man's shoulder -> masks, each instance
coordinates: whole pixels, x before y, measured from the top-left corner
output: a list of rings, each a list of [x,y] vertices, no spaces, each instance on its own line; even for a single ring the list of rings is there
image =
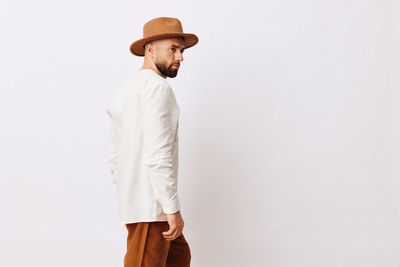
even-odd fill
[[[147,88],[162,87],[169,87],[169,84],[160,76],[154,72],[151,72],[146,69],[146,70],[137,71],[130,73],[120,88],[121,93],[125,93],[129,92],[136,91],[140,93],[143,89]]]
[[[129,98],[128,96],[129,94],[137,96],[143,100],[147,100],[151,98],[170,98],[174,94],[172,89],[170,85],[166,79],[159,75],[151,69],[142,69],[131,74],[125,83],[121,91],[125,98]],[[133,94],[132,92],[137,92]]]
[[[170,88],[170,86],[168,82],[164,78],[157,74],[152,74],[146,77],[147,81],[149,85],[149,86],[156,87],[166,87]]]
[[[172,89],[169,83],[162,77],[157,74],[153,75],[150,75],[145,78],[146,79],[143,87],[143,91],[157,91],[170,92],[173,90]]]

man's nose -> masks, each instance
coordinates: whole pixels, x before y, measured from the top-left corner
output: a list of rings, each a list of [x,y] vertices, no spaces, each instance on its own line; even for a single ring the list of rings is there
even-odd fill
[[[177,56],[177,60],[181,61],[185,60],[183,58],[183,54],[180,52],[176,53],[179,54]]]

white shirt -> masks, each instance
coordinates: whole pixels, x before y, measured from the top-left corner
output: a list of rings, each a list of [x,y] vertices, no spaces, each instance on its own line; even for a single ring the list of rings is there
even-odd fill
[[[129,77],[113,98],[106,111],[111,120],[111,126],[108,150],[107,165],[111,171],[113,188],[116,194],[118,208],[121,222],[125,224],[139,222],[166,221],[166,214],[171,214],[180,210],[177,192],[178,158],[178,131],[180,110],[178,106],[172,89],[166,80],[151,69],[141,69]]]

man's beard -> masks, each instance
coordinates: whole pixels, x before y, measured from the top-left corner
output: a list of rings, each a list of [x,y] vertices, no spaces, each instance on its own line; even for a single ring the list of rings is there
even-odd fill
[[[170,68],[174,65],[171,65],[168,69],[165,64],[159,63],[155,63],[155,64],[157,68],[160,72],[162,74],[165,76],[172,78],[176,77],[178,72],[178,69],[172,69]]]

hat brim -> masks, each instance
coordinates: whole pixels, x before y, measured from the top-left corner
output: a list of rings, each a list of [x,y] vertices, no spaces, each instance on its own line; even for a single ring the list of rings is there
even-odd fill
[[[185,49],[193,46],[198,43],[198,38],[195,34],[189,33],[162,33],[137,40],[130,45],[130,52],[135,55],[138,56],[144,56],[144,45],[149,42],[155,40],[167,38],[177,37],[181,36],[184,37],[185,47]]]

